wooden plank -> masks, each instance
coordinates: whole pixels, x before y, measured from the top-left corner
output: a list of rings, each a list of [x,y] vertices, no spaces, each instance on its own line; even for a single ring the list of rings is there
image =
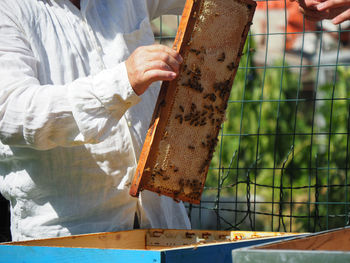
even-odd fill
[[[193,203],[199,203],[211,159],[217,143],[217,137],[223,121],[231,89],[255,9],[256,3],[250,0],[187,0],[174,44],[174,48],[183,56],[184,61],[180,68],[180,74],[174,81],[163,83],[151,122],[139,160],[138,166],[132,182],[130,192],[131,196],[137,196],[139,192],[145,189],[169,196],[175,199]]]
[[[282,237],[295,236],[295,233],[267,232],[241,231],[219,231],[197,230],[172,230],[156,229],[152,229],[147,232],[146,237],[146,241],[147,249],[165,249],[175,247],[180,247],[184,248],[191,245],[199,245],[219,243],[228,242],[243,242],[252,239]]]
[[[88,263],[110,263],[114,262],[123,263],[139,262],[146,263],[161,263],[161,253],[156,251],[127,250],[105,249],[81,248],[46,247],[25,246],[3,245],[0,248],[0,263],[75,263],[81,262]]]
[[[43,246],[62,247],[98,248],[105,249],[144,249],[153,250],[177,247],[181,246],[181,247],[199,244],[206,244],[222,242],[241,241],[252,239],[288,236],[295,236],[295,233],[267,232],[241,231],[220,231],[198,230],[159,229],[140,229],[136,230],[114,232],[90,234],[79,235],[54,238],[4,243],[0,244],[1,245]]]
[[[193,263],[202,261],[207,262],[230,262],[231,258],[231,250],[234,249],[293,237],[293,235],[286,233],[239,231],[222,231],[155,229],[149,229],[147,230],[137,230],[107,233],[92,234],[57,238],[7,243],[0,244],[0,263],[5,262],[39,262],[75,262],[128,262],[161,262],[165,263],[172,262],[189,262]]]
[[[81,262],[88,263],[97,262],[101,263],[108,262],[128,263],[132,262],[153,263],[175,263],[189,262],[193,263],[206,262],[231,262],[231,251],[234,249],[270,242],[272,240],[279,240],[292,237],[290,236],[282,236],[274,238],[256,239],[234,242],[204,244],[195,245],[179,248],[170,248],[159,251],[149,250],[110,249],[83,248],[35,246],[11,245],[0,245],[0,263],[35,263],[47,262],[54,263],[76,263]]]
[[[300,250],[323,250],[346,251],[350,251],[350,228],[344,228],[342,229],[332,230],[310,235],[303,237],[293,239],[285,242],[275,243],[270,244],[265,246],[259,247],[259,249],[282,249],[287,250],[285,249]]]
[[[104,233],[90,234],[70,236],[64,237],[45,239],[34,240],[18,242],[6,243],[0,244],[0,248],[2,244],[6,244],[28,246],[41,246],[64,247],[96,248],[109,249],[109,248],[118,249],[145,249],[146,247],[145,238],[147,230],[143,230],[139,229],[141,230],[137,230],[114,232]]]

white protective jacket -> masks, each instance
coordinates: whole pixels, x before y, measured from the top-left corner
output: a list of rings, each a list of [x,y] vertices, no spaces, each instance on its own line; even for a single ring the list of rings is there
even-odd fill
[[[185,0],[82,0],[80,11],[68,0],[0,0],[0,191],[11,203],[11,228],[13,240],[53,237],[67,235],[132,229],[136,210],[142,228],[189,228],[190,224],[183,204],[147,191],[142,192],[139,199],[130,197],[128,193],[131,178],[134,173],[159,90],[158,82],[140,97],[135,94],[129,83],[124,61],[138,46],[152,44],[154,40],[150,20],[164,13],[181,14]]]

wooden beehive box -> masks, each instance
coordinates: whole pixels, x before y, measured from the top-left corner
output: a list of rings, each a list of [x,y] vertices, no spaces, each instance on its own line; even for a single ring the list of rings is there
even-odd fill
[[[225,117],[225,112],[234,78],[236,73],[256,6],[255,2],[251,0],[187,0],[174,44],[174,48],[179,51],[184,59],[178,78],[171,82],[163,82],[153,116],[140,157],[137,170],[134,176],[130,192],[131,196],[137,196],[139,192],[145,189],[169,196],[177,200],[181,200],[193,203],[199,203],[209,166],[217,141],[218,134]]]
[[[76,263],[80,262],[89,263],[108,263],[112,262],[125,263],[137,262],[140,263],[193,263],[214,262],[227,263],[231,262],[231,251],[235,249],[264,243],[274,240],[279,240],[293,237],[295,234],[263,232],[226,231],[174,230],[155,229],[151,230],[144,229],[138,230],[83,235],[49,239],[36,240],[21,242],[4,243],[0,245],[0,263],[39,263],[43,262],[48,263]]]
[[[233,262],[248,263],[261,263],[265,262],[274,263],[281,262],[320,263],[330,263],[328,262],[346,263],[350,262],[350,227],[340,229],[330,230],[318,233],[297,237],[284,241],[272,242],[272,243],[255,246],[245,249],[232,251],[233,257]]]

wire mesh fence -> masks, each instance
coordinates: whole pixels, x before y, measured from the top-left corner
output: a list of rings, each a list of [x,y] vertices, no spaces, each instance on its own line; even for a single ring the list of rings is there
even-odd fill
[[[206,185],[200,205],[187,205],[193,228],[208,229],[233,229],[279,231],[308,231],[313,232],[343,226],[349,224],[349,197],[350,89],[350,56],[349,41],[350,31],[347,22],[336,27],[328,21],[312,22],[305,20],[299,12],[297,3],[282,0],[276,1],[259,1],[254,19],[254,23],[249,34],[232,91],[227,112],[227,119],[222,127],[217,148],[208,175]],[[179,21],[178,17],[165,16],[153,22],[156,40],[163,44],[171,45]]]

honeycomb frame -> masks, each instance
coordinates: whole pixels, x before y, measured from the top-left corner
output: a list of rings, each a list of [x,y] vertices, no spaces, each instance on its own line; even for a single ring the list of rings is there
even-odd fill
[[[203,190],[211,159],[212,159],[221,125],[225,119],[225,113],[233,83],[255,10],[257,4],[251,0],[187,0],[174,43],[173,48],[181,54],[184,60],[180,68],[179,76],[171,82],[163,82],[144,144],[130,189],[130,195],[137,197],[142,190],[148,190],[171,197],[175,200],[198,204]]]

